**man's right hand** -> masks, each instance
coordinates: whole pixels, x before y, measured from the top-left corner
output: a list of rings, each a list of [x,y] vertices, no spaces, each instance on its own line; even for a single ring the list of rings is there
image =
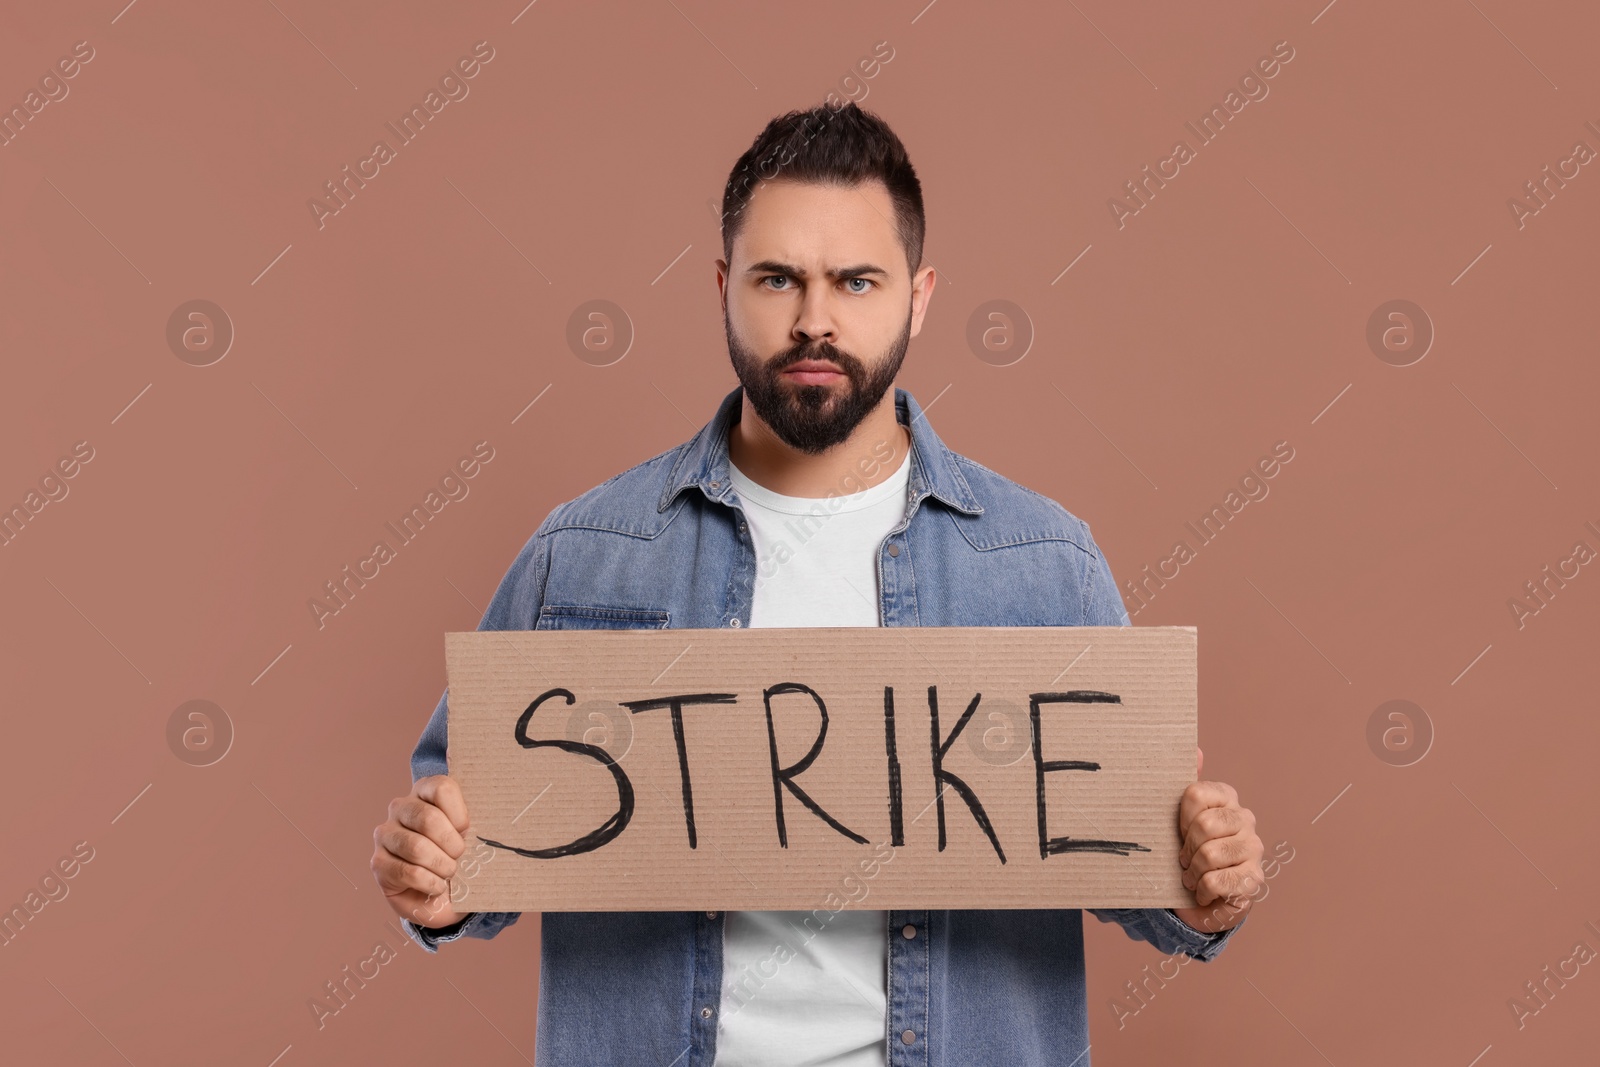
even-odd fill
[[[417,779],[410,794],[390,801],[387,820],[374,829],[375,850],[371,862],[372,873],[394,912],[424,928],[438,928],[451,925],[473,913],[453,910],[447,879],[454,876],[465,847],[462,835],[470,826],[464,798],[458,784],[447,775],[436,775]]]

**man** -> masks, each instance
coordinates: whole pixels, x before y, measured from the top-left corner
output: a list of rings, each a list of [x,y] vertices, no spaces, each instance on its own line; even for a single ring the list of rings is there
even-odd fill
[[[724,194],[724,258],[716,263],[729,354],[740,383],[696,436],[554,509],[520,552],[494,595],[479,629],[793,626],[1130,625],[1109,568],[1084,523],[1058,504],[944,447],[908,391],[890,388],[928,309],[936,274],[921,264],[924,220],[919,182],[896,135],[854,104],[788,114],[770,123],[735,167]],[[740,1067],[747,1065],[1089,1065],[1080,910],[840,911],[819,931],[798,921],[815,913],[544,913],[536,1052],[538,1064]],[[447,775],[446,692],[412,755],[414,786],[375,831],[374,875],[411,934],[427,950],[462,936],[493,938],[517,913],[457,913],[445,893],[471,826],[459,787]],[[1096,909],[1093,914],[1166,952],[1211,960],[1234,934],[1264,881],[1254,819],[1227,784],[1201,781],[1185,789],[1178,813],[1185,881],[1201,906],[1191,909]]]

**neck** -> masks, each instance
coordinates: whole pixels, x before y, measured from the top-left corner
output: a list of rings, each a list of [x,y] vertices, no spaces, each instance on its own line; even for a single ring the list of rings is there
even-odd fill
[[[892,388],[846,440],[818,455],[807,454],[786,444],[756,415],[747,394],[742,399],[740,420],[729,429],[728,449],[730,461],[755,483],[780,495],[817,498],[863,491],[884,481],[900,467],[910,447],[910,431],[897,420]]]

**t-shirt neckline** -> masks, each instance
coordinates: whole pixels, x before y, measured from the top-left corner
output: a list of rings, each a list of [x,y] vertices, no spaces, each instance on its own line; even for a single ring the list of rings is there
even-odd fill
[[[771,510],[791,514],[810,514],[819,505],[833,512],[851,512],[872,506],[903,492],[908,484],[910,453],[908,449],[896,471],[883,481],[862,491],[830,497],[799,497],[780,494],[753,481],[728,459],[733,487],[740,497]]]

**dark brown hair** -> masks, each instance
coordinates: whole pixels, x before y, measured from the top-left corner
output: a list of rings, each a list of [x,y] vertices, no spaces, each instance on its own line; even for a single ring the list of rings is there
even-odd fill
[[[724,193],[721,216],[724,257],[731,265],[733,243],[743,225],[743,212],[759,182],[777,180],[852,186],[874,179],[883,181],[895,208],[895,223],[911,272],[920,267],[925,231],[925,219],[920,183],[902,142],[882,119],[851,101],[839,107],[824,104],[805,110],[792,111],[770,121],[732,168]]]

